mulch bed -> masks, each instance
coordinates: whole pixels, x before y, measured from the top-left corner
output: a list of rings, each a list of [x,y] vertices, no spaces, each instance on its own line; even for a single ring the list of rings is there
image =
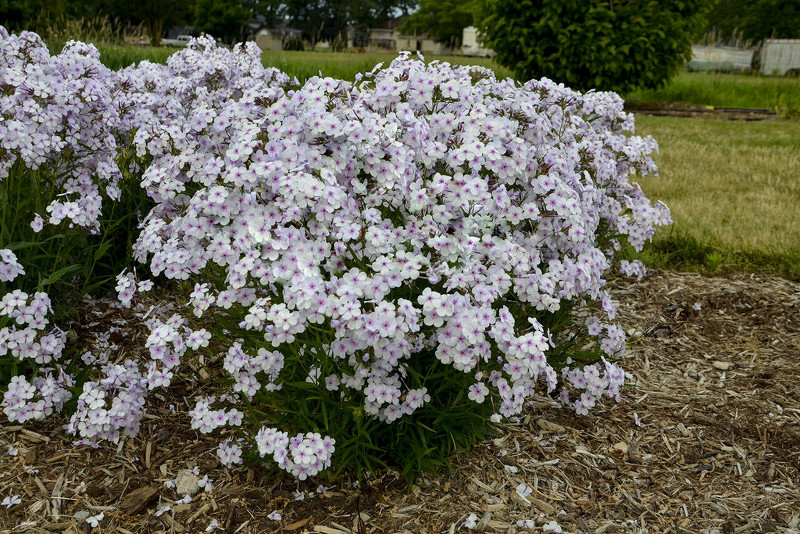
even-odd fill
[[[0,435],[0,496],[19,495],[24,502],[9,509],[0,508],[0,532],[90,532],[85,516],[104,513],[98,533],[204,532],[214,519],[224,532],[315,532],[333,534],[468,532],[462,526],[469,514],[477,514],[476,532],[543,532],[542,526],[555,520],[566,533],[677,533],[742,534],[752,532],[798,533],[800,516],[800,284],[769,276],[746,275],[718,278],[656,270],[640,283],[617,279],[611,284],[620,306],[620,318],[632,342],[622,364],[632,377],[621,404],[607,402],[584,418],[553,406],[549,398],[535,398],[518,423],[502,425],[500,436],[452,459],[452,468],[418,482],[410,489],[392,471],[358,488],[340,484],[324,489],[322,478],[301,483],[271,474],[262,466],[230,470],[221,468],[214,455],[219,436],[203,436],[190,429],[187,416],[172,413],[177,404],[184,410],[195,386],[187,381],[167,397],[152,398],[139,437],[94,449],[74,446],[61,429],[63,421],[20,426],[4,423]],[[143,351],[142,310],[121,310],[97,303],[95,327],[75,330],[86,342],[118,344],[117,353]],[[164,483],[193,468],[215,481],[211,492],[199,491],[189,503],[175,503],[181,496]],[[534,490],[524,498],[516,489],[522,482]],[[277,509],[283,517],[276,521],[267,516]],[[9,445],[17,449],[16,457],[5,453]],[[528,519],[530,527],[517,524]]]

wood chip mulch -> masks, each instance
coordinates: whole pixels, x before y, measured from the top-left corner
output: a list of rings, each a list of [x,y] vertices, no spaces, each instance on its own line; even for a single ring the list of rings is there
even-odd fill
[[[194,393],[192,383],[183,384],[171,398],[153,397],[139,436],[95,449],[74,446],[57,421],[20,427],[3,420],[0,436],[0,497],[18,495],[23,502],[10,508],[0,507],[0,532],[199,533],[203,532],[258,533],[269,532],[339,534],[470,532],[463,523],[475,513],[475,532],[549,532],[557,524],[564,533],[690,533],[694,534],[800,533],[800,284],[763,275],[734,275],[728,278],[710,278],[691,274],[655,270],[639,284],[626,280],[613,281],[613,291],[620,304],[620,317],[632,343],[621,363],[632,376],[622,403],[607,402],[584,418],[554,406],[548,398],[535,398],[520,422],[501,426],[501,435],[452,460],[452,467],[409,488],[390,472],[358,489],[344,483],[325,488],[321,479],[300,483],[272,475],[262,466],[233,470],[221,469],[215,455],[218,436],[201,436],[189,428],[188,417],[172,412],[184,410]],[[133,310],[96,311],[96,334],[78,329],[79,336],[130,354],[142,349],[141,314]],[[214,480],[211,491],[198,490],[193,470]],[[170,483],[176,480],[196,494],[186,503]],[[99,526],[92,528],[85,519],[103,513]],[[267,517],[277,510],[280,520]]]

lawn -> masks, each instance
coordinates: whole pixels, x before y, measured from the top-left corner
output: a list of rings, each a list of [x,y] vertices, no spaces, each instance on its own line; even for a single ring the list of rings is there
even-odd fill
[[[635,104],[670,102],[680,102],[689,104],[722,107],[755,108],[765,108],[779,112],[783,115],[800,116],[800,78],[725,73],[681,71],[665,88],[654,90],[639,90],[626,95],[626,101]]]
[[[97,46],[100,53],[102,63],[114,71],[145,60],[157,63],[166,63],[167,58],[177,50],[176,48],[164,47],[140,47],[127,45],[111,44],[98,44]],[[55,51],[51,48],[51,54]]]
[[[310,77],[322,74],[327,76],[351,80],[355,78],[356,74],[371,71],[379,62],[388,65],[397,55],[386,53],[344,53],[293,51],[264,51],[263,62],[265,66],[277,67],[291,76],[296,76],[301,83]],[[100,44],[101,61],[110,68],[117,69],[145,60],[160,63],[165,63],[170,54],[177,52],[177,48],[161,47],[137,47],[125,45]],[[425,56],[426,61],[439,60],[455,64],[478,65],[490,68],[500,77],[512,76],[511,71],[494,63],[490,58],[459,56]]]
[[[660,152],[656,157],[661,177],[641,179],[641,186],[649,198],[662,200],[671,208],[675,225],[657,235],[654,246],[648,247],[645,258],[659,266],[716,269],[772,270],[793,279],[800,279],[800,217],[797,212],[800,199],[800,122],[784,120],[754,122],[638,116],[636,133],[653,135],[660,143]]]

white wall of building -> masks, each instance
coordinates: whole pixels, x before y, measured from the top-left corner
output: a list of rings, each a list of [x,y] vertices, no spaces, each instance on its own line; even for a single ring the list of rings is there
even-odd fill
[[[494,52],[490,49],[482,47],[479,41],[478,30],[474,26],[470,26],[463,29],[462,38],[462,55],[473,56],[490,57],[494,56]]]
[[[800,72],[800,39],[766,39],[762,47],[761,62],[761,73],[767,75],[784,75],[791,71],[796,72]]]

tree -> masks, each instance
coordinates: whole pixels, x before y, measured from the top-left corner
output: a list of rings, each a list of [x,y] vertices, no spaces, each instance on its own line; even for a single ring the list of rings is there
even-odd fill
[[[302,31],[305,38],[309,40],[313,49],[318,41],[322,40],[322,33],[329,18],[328,14],[330,10],[328,4],[325,0],[286,0],[287,15],[292,26]]]
[[[41,31],[64,15],[65,9],[65,3],[60,0],[0,0],[0,24],[10,31],[19,31],[26,30]]]
[[[408,12],[416,3],[412,0],[285,0],[283,4],[290,25],[301,30],[313,47],[317,42],[326,40],[336,47],[346,45],[349,27],[360,28],[375,27],[383,23],[397,11]]]
[[[723,40],[731,40],[736,38],[756,42],[766,38],[800,38],[800,0],[718,0],[709,13],[708,18],[708,29],[715,32]]]
[[[194,9],[194,0],[139,0],[133,4],[128,0],[106,0],[107,6],[107,13],[118,19],[124,24],[143,24],[150,38],[151,45],[158,46],[166,30],[175,24],[185,23],[190,20]]]
[[[222,40],[227,43],[231,43],[243,40],[242,30],[252,13],[244,6],[240,0],[196,0],[194,23],[198,30],[204,32]]]
[[[710,0],[483,0],[479,26],[484,38],[484,45],[494,50],[496,61],[514,71],[519,78],[547,77],[580,90],[611,90],[623,93],[638,88],[656,88],[664,85],[691,56],[691,43],[705,26],[704,15]]]
[[[264,27],[273,27],[281,20],[284,9],[284,6],[281,0],[244,0],[244,6],[255,16],[260,16],[264,18]]]
[[[11,31],[16,31],[28,29],[32,29],[32,27],[38,7],[35,2],[30,2],[26,0],[0,0],[0,24]]]
[[[427,34],[439,42],[448,45],[452,48],[460,48],[462,41],[463,29],[474,24],[475,15],[479,8],[476,0],[421,0],[419,9],[411,15],[399,29],[402,33],[411,34]]]
[[[351,25],[356,32],[353,36],[354,46],[367,46],[369,39],[369,29],[385,27],[387,22],[399,15],[406,16],[417,6],[416,0],[351,0],[350,17]]]

